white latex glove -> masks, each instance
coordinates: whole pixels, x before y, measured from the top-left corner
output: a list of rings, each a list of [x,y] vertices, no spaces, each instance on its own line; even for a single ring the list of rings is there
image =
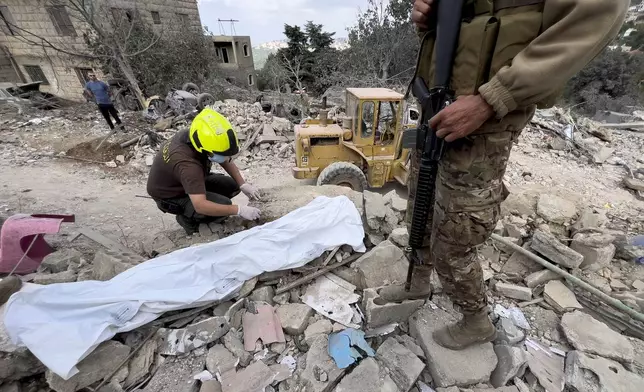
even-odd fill
[[[238,208],[239,209],[237,215],[240,216],[245,219],[250,220],[255,220],[259,219],[260,215],[260,211],[258,208],[247,206],[243,206],[239,205]]]
[[[244,184],[240,186],[240,189],[249,199],[254,200],[259,200],[261,196],[259,189],[252,185],[248,183],[244,183]]]

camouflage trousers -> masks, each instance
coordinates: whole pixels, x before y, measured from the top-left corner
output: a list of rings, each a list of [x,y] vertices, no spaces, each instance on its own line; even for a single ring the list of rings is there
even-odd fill
[[[433,216],[428,219],[425,234],[424,247],[421,251],[423,263],[434,267],[446,292],[457,306],[465,313],[473,313],[481,310],[488,304],[477,247],[487,240],[499,219],[501,202],[509,195],[503,179],[513,143],[521,132],[514,131],[475,134],[450,144],[439,166],[436,184],[436,199]],[[419,165],[419,156],[414,150],[411,155],[407,220],[409,228],[413,211]]]

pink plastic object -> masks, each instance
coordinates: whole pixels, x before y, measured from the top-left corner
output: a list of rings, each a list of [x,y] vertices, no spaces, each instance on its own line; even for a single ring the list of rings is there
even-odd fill
[[[43,237],[44,234],[54,234],[59,232],[62,222],[75,222],[75,215],[58,215],[38,214],[32,215],[18,214],[10,217],[5,221],[0,232],[0,273],[10,273],[21,259],[36,236],[37,238],[29,251],[15,271],[16,274],[26,274],[34,272],[40,265],[44,257],[53,252],[53,250]]]

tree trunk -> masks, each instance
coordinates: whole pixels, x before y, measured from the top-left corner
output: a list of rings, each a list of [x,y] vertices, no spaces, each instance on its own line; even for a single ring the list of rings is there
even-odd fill
[[[127,80],[131,88],[140,104],[140,108],[145,108],[145,97],[140,89],[133,70],[126,59],[122,55],[119,50],[114,50],[114,56],[121,71]]]

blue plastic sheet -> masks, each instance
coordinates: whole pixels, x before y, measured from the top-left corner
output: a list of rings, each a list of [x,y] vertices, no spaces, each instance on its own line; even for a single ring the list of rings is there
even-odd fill
[[[340,332],[330,335],[329,339],[328,352],[340,369],[344,369],[350,366],[357,361],[365,356],[374,357],[376,352],[369,346],[364,337],[366,333],[352,328],[348,328]]]

